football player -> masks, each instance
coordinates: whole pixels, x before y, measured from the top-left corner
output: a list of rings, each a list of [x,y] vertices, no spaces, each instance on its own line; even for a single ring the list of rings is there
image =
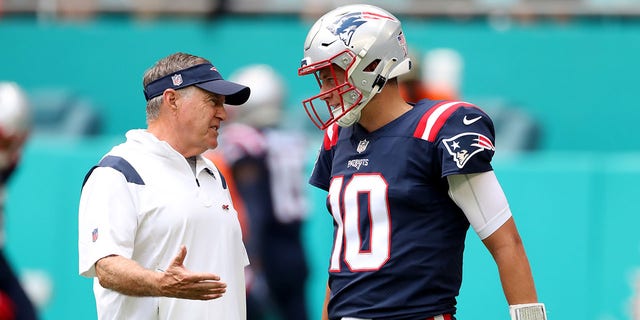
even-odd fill
[[[347,5],[328,12],[311,27],[304,44],[304,56],[298,75],[314,75],[320,87],[320,93],[302,102],[314,124],[326,133],[309,183],[328,192],[327,205],[334,220],[334,242],[330,259],[328,284],[323,319],[455,319],[456,300],[461,284],[464,243],[468,228],[472,226],[495,260],[512,319],[546,320],[545,306],[538,300],[529,262],[506,198],[490,163],[494,154],[494,128],[491,118],[477,106],[466,102],[422,100],[414,104],[406,103],[399,92],[397,77],[408,72],[411,66],[404,34],[399,20],[389,12],[371,5]]]
[[[36,310],[12,269],[3,252],[4,242],[4,236],[2,223],[5,187],[8,181],[14,172],[19,162],[23,147],[30,131],[30,124],[31,116],[27,96],[20,86],[13,82],[0,82],[0,319],[15,320],[37,319]]]

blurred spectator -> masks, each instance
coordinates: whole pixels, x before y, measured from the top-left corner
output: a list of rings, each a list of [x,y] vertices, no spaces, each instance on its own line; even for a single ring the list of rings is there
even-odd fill
[[[140,19],[154,19],[166,15],[177,16],[181,15],[188,16],[204,16],[220,9],[223,5],[224,0],[185,0],[181,1],[161,0],[130,0],[131,4],[133,7],[133,13]]]
[[[251,263],[251,282],[248,291],[248,319],[262,319],[272,316],[284,320],[307,320],[305,287],[308,274],[308,267],[301,237],[302,226],[307,213],[307,205],[303,190],[306,146],[303,134],[296,132],[286,132],[281,127],[282,111],[285,95],[285,88],[281,76],[269,65],[251,65],[243,68],[230,77],[231,81],[250,86],[252,91],[249,101],[241,108],[229,107],[230,121],[223,128],[221,147],[224,155],[230,166],[239,192],[244,202],[248,217],[250,234],[247,248]]]
[[[0,85],[0,320],[27,320],[37,319],[36,311],[33,305],[8,262],[3,251],[4,245],[3,210],[5,199],[5,189],[8,181],[18,165],[24,144],[29,134],[31,128],[30,124],[31,118],[30,109],[26,95],[16,83],[3,81]]]
[[[427,94],[432,100],[459,99],[460,95],[461,81],[464,69],[464,62],[461,55],[457,50],[450,48],[438,48],[427,51],[423,58],[423,68],[421,71],[421,76],[426,87]]]
[[[65,0],[55,2],[58,7],[58,11],[61,18],[73,20],[84,20],[88,21],[94,19],[97,14],[99,14],[100,9],[100,5],[97,0]]]

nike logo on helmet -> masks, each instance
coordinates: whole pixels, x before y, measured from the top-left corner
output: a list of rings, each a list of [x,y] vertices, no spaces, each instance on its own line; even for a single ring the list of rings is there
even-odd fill
[[[463,119],[464,126],[465,125],[470,125],[474,123],[482,118],[482,116],[479,116],[475,118],[471,119],[467,119],[467,118],[466,114]]]

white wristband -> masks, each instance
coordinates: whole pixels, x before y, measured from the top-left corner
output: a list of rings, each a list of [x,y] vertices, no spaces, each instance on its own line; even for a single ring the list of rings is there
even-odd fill
[[[526,304],[509,305],[509,309],[511,320],[547,320],[545,305],[542,303],[530,303]]]

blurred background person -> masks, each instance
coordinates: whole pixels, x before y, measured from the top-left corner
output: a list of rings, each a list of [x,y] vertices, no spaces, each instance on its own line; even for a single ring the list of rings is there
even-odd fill
[[[31,117],[29,103],[26,95],[18,84],[11,82],[0,82],[0,89],[0,320],[18,320],[37,319],[35,308],[10,265],[4,253],[4,240],[3,209],[6,198],[5,191],[8,181],[17,168],[25,142],[30,132]]]
[[[459,100],[460,85],[463,68],[463,61],[461,56],[456,50],[448,48],[438,48],[430,50],[422,57],[415,52],[410,52],[410,57],[412,64],[411,70],[406,74],[399,76],[399,83],[400,93],[407,102],[415,103],[422,99],[441,100]]]
[[[462,78],[464,70],[464,62],[460,53],[456,50],[452,48],[435,48],[427,51],[423,56],[421,62],[422,66],[418,71],[426,89],[427,97],[433,100],[455,100],[460,98]]]
[[[238,190],[245,206],[250,233],[248,237],[247,248],[251,262],[248,293],[248,319],[261,319],[273,317],[284,320],[307,320],[306,284],[309,271],[302,240],[302,227],[308,212],[304,189],[304,169],[306,162],[306,145],[303,133],[283,129],[283,106],[287,95],[283,79],[271,66],[263,64],[247,65],[230,76],[231,81],[252,87],[252,95],[243,108],[230,108],[230,121],[223,127],[221,149],[230,168]]]

